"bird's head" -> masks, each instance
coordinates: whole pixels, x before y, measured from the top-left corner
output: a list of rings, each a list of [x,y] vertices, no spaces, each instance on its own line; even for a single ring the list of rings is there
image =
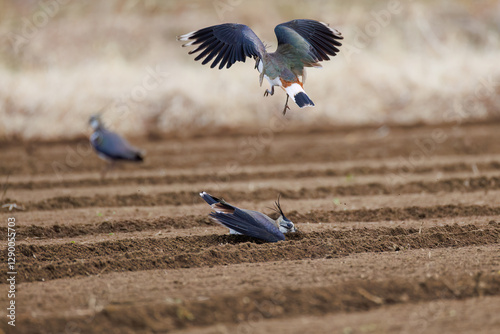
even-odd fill
[[[93,128],[91,129],[96,130],[102,126],[102,122],[101,117],[99,114],[95,114],[91,116],[89,120],[89,125]]]
[[[295,227],[294,223],[285,216],[281,208],[279,200],[281,196],[278,196],[278,199],[275,203],[275,209],[280,215],[276,221],[278,225],[280,231],[283,233],[297,232],[297,230]]]

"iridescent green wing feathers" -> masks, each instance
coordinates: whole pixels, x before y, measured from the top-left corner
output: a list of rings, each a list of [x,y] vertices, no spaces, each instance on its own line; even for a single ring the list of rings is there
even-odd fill
[[[320,66],[317,62],[330,60],[330,56],[335,56],[339,51],[338,47],[342,45],[339,41],[343,39],[341,33],[336,30],[331,28],[327,24],[314,20],[298,19],[283,23],[275,27],[275,31],[278,41],[278,47],[276,52],[282,55],[287,62],[293,67],[314,66]]]

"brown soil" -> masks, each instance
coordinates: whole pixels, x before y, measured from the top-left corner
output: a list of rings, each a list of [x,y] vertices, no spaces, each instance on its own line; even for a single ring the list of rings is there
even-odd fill
[[[380,136],[375,128],[322,129],[318,131],[289,131],[274,135],[272,140],[260,143],[258,133],[157,141],[133,141],[148,152],[144,165],[123,165],[101,181],[98,173],[103,164],[94,155],[67,158],[68,147],[77,149],[80,141],[2,145],[1,175],[0,204],[15,203],[25,209],[0,212],[1,221],[16,217],[17,315],[16,333],[76,332],[81,333],[191,333],[407,333],[478,332],[493,333],[500,325],[499,306],[500,290],[500,137],[497,124],[472,124],[459,127],[393,127],[387,136]],[[244,236],[232,236],[207,218],[210,209],[196,194],[204,189],[234,204],[267,212],[280,192],[283,209],[300,230],[282,242],[269,244]],[[445,141],[431,141],[437,129],[446,135]],[[6,222],[0,228],[0,238],[6,240]],[[6,282],[7,270],[0,271],[1,282]],[[8,332],[12,329],[2,321],[0,329]],[[7,295],[2,294],[0,304],[7,305]]]

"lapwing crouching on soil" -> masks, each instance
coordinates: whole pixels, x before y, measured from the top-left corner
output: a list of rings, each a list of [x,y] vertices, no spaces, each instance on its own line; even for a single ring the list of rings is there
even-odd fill
[[[122,137],[117,134],[106,129],[102,123],[100,115],[94,115],[90,117],[89,123],[93,130],[94,131],[90,137],[90,141],[91,145],[94,149],[99,157],[108,162],[108,165],[103,170],[101,174],[101,178],[104,178],[107,172],[112,169],[117,161],[125,161],[142,162],[144,159],[142,151],[132,146]]]
[[[319,62],[329,60],[329,55],[334,56],[339,52],[340,42],[343,38],[340,32],[331,28],[325,23],[313,20],[303,19],[297,19],[277,25],[274,30],[278,41],[276,52],[268,53],[263,43],[249,27],[243,24],[227,23],[204,28],[178,37],[179,41],[190,41],[182,46],[198,45],[196,49],[190,51],[189,54],[201,52],[195,59],[197,61],[203,59],[202,64],[206,64],[214,59],[210,66],[213,68],[219,65],[219,70],[225,67],[229,68],[237,61],[245,62],[246,57],[253,57],[256,61],[256,67],[260,73],[260,86],[265,77],[271,85],[271,90],[266,89],[264,96],[273,95],[275,86],[279,86],[287,92],[287,99],[283,111],[284,115],[288,108],[288,99],[290,98],[301,108],[315,105],[304,90],[303,86],[306,76],[305,67],[322,67]]]
[[[281,215],[275,220],[260,212],[238,208],[229,204],[223,200],[212,196],[204,191],[199,194],[212,208],[215,212],[210,212],[210,218],[216,222],[230,229],[230,234],[241,234],[257,238],[269,242],[275,242],[285,240],[285,234],[298,231],[290,220],[286,218],[280,206],[279,201],[275,202],[275,210]]]

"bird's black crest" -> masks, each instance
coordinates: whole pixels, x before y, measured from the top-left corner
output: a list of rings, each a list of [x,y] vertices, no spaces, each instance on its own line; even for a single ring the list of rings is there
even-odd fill
[[[284,216],[284,214],[281,208],[280,201],[281,194],[279,194],[278,197],[277,201],[275,202],[275,206],[274,210],[281,215]]]

